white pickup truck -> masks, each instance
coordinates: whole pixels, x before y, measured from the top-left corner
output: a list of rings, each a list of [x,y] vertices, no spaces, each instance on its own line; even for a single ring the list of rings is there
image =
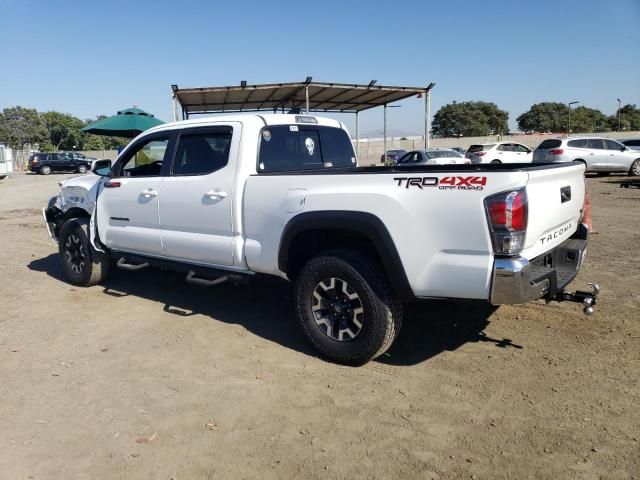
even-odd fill
[[[68,279],[76,285],[91,286],[105,279],[111,264],[130,271],[155,266],[184,272],[189,283],[212,285],[257,274],[275,275],[294,282],[296,311],[305,333],[319,351],[334,361],[360,365],[387,351],[400,329],[404,303],[424,299],[460,299],[512,305],[538,299],[580,301],[591,314],[597,292],[563,292],[582,264],[587,244],[588,228],[584,223],[585,193],[584,164],[537,165],[442,165],[411,167],[358,167],[348,132],[340,121],[303,115],[246,115],[213,117],[167,124],[148,130],[132,141],[113,164],[108,160],[95,162],[92,174],[63,181],[61,191],[43,211],[50,235],[58,241],[61,261]]]

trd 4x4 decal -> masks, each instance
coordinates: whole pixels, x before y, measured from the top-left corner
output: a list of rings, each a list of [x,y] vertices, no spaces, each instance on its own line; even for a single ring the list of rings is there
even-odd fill
[[[395,177],[393,180],[397,182],[397,186],[406,188],[415,187],[421,189],[428,187],[437,187],[441,190],[483,190],[487,182],[487,177],[483,176],[447,176],[440,179],[437,177]]]

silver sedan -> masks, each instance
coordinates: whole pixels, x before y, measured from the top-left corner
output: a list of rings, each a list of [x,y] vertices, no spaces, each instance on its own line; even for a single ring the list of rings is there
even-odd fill
[[[472,162],[461,154],[452,149],[431,148],[431,149],[414,150],[407,153],[398,160],[396,164],[398,166],[425,165],[467,164]]]

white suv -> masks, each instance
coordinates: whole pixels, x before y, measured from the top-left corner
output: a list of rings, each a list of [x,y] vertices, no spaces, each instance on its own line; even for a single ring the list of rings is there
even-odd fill
[[[543,141],[535,150],[533,154],[533,163],[553,163],[578,161],[586,164],[586,172],[597,172],[605,174],[615,172],[623,172],[631,175],[640,176],[640,152],[632,149],[614,140],[600,137],[566,137],[568,138],[548,139]]]
[[[528,147],[519,143],[507,142],[490,143],[471,145],[464,155],[473,163],[530,163],[532,160],[532,150]]]

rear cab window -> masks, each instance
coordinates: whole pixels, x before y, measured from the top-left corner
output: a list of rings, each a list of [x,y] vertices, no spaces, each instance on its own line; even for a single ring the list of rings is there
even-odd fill
[[[258,164],[258,172],[280,172],[330,168],[347,168],[356,166],[356,161],[352,143],[346,131],[332,127],[311,125],[276,125],[264,127],[260,132],[260,146]]]

